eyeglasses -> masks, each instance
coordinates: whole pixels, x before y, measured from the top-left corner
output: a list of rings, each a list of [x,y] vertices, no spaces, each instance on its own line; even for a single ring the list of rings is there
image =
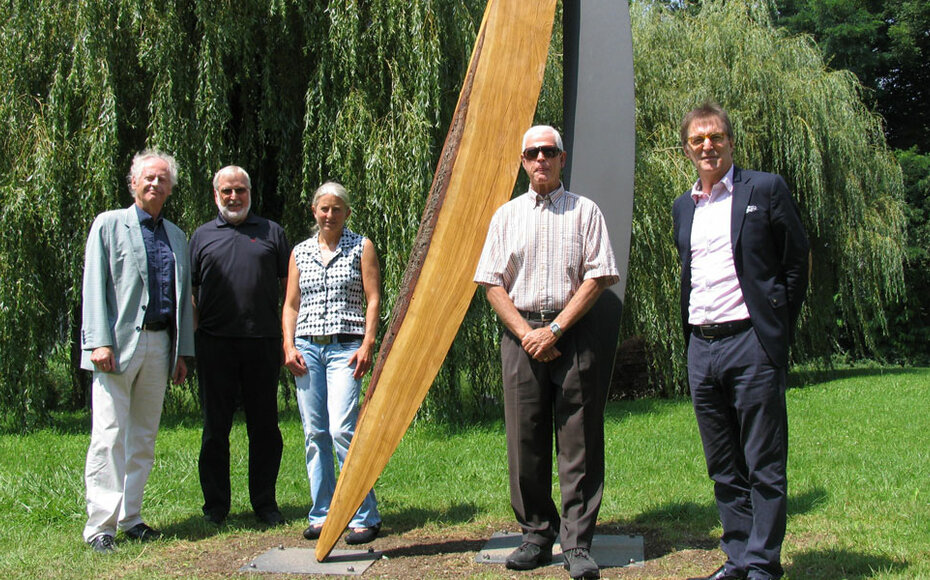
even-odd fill
[[[236,187],[226,187],[219,190],[220,194],[224,196],[229,196],[234,193],[240,196],[242,196],[249,192],[248,188]]]
[[[555,157],[561,153],[561,151],[558,147],[552,146],[544,146],[540,147],[533,147],[525,149],[523,153],[524,158],[529,159],[536,159],[541,151],[544,157],[550,159]]]
[[[697,135],[692,135],[687,138],[688,143],[693,147],[697,148],[704,144],[705,140],[709,139],[713,145],[719,145],[723,143],[728,136],[724,133],[709,133],[711,134]]]

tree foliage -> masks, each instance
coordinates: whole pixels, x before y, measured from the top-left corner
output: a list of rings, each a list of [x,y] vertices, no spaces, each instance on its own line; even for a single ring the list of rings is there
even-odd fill
[[[906,149],[916,146],[920,152],[929,153],[926,136],[930,130],[930,3],[922,0],[777,0],[776,23],[794,32],[813,35],[831,68],[851,70],[870,91],[864,95],[866,102],[884,117],[889,142],[894,148]]]
[[[803,32],[813,36],[831,67],[852,70],[867,89],[863,95],[866,103],[883,117],[888,144],[899,149],[896,154],[903,167],[907,207],[907,261],[905,273],[906,301],[888,306],[891,325],[878,354],[888,360],[918,362],[927,361],[927,339],[930,335],[930,285],[927,278],[926,233],[930,216],[925,211],[930,193],[926,186],[925,156],[929,151],[926,137],[930,130],[930,3],[922,0],[862,0],[844,1],[778,0],[776,24],[794,32]]]
[[[246,167],[253,179],[254,210],[283,224],[293,242],[310,233],[309,194],[325,179],[341,180],[356,196],[350,226],[371,237],[379,249],[384,273],[385,319],[389,313],[430,184],[432,172],[484,8],[475,0],[300,2],[293,0],[245,0],[234,5],[201,0],[171,2],[136,0],[56,2],[15,0],[5,3],[0,39],[0,212],[0,404],[8,427],[27,428],[51,407],[84,404],[86,377],[75,369],[84,240],[94,215],[132,202],[123,180],[133,153],[149,145],[174,153],[180,164],[180,182],[166,208],[168,217],[189,232],[215,214],[210,185],[213,171],[230,162]],[[470,317],[465,329],[473,334],[488,326],[486,316]],[[490,375],[494,363],[482,356],[473,371]],[[72,368],[70,376],[52,375],[51,368]]]
[[[678,317],[677,259],[671,242],[671,201],[693,183],[697,176],[680,149],[678,131],[683,113],[706,99],[715,100],[728,110],[734,123],[737,165],[783,174],[799,204],[812,244],[812,278],[794,350],[796,360],[828,356],[841,344],[861,355],[875,347],[875,337],[886,327],[883,306],[902,295],[903,222],[901,170],[885,144],[880,119],[864,107],[856,78],[848,72],[827,70],[819,50],[808,37],[787,37],[773,27],[767,5],[752,2],[705,2],[696,10],[673,10],[659,4],[639,3],[633,5],[634,58],[636,79],[637,119],[636,205],[625,333],[644,333],[661,385],[683,387],[683,344]]]
[[[76,370],[83,250],[87,231],[96,213],[132,203],[124,179],[133,153],[149,145],[175,153],[181,167],[180,182],[166,207],[167,216],[188,232],[214,215],[210,179],[218,167],[235,162],[252,175],[254,210],[281,223],[294,243],[310,233],[309,195],[322,180],[340,180],[355,195],[350,227],[373,238],[384,272],[384,320],[393,304],[484,8],[483,0],[346,0],[342,1],[244,0],[235,4],[202,0],[137,0],[89,1],[9,0],[0,11],[0,375],[0,402],[6,428],[27,429],[53,408],[84,405],[86,376]],[[901,173],[886,150],[877,119],[864,110],[852,76],[828,71],[809,40],[782,38],[765,15],[744,2],[710,3],[693,13],[641,2],[633,5],[638,118],[637,193],[632,262],[623,332],[646,335],[653,356],[653,379],[671,392],[681,383],[681,337],[677,318],[677,265],[670,236],[670,202],[694,177],[676,145],[678,119],[692,104],[712,96],[732,111],[737,124],[739,163],[784,174],[795,190],[814,240],[815,277],[797,351],[802,358],[829,354],[840,339],[867,350],[883,322],[881,305],[901,291]],[[433,418],[499,406],[498,322],[479,292],[423,410]],[[541,123],[561,124],[561,33],[556,27],[537,117]]]
[[[882,338],[880,352],[887,358],[896,362],[908,362],[926,365],[930,359],[930,281],[930,154],[921,154],[914,148],[896,151],[896,156],[901,165],[904,174],[907,228],[907,241],[904,274],[906,290],[906,300],[889,306],[889,332]]]

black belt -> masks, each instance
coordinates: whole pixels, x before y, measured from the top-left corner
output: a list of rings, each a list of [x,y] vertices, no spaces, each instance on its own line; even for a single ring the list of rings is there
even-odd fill
[[[519,312],[523,318],[529,321],[548,322],[552,322],[561,311],[559,310],[542,310],[537,312],[533,311],[527,311],[519,310]]]
[[[148,331],[161,331],[169,329],[169,323],[164,321],[160,321],[158,322],[151,322],[142,324],[142,329]]]
[[[750,318],[741,320],[719,323],[703,325],[696,325],[692,326],[692,331],[695,336],[710,340],[723,338],[735,335],[749,329],[752,326]]]
[[[362,340],[364,336],[355,334],[335,334],[333,335],[311,336],[308,337],[312,343],[320,345],[326,345],[334,343],[341,343]]]

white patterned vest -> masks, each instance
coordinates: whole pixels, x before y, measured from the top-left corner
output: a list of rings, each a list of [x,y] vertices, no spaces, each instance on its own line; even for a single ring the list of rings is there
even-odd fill
[[[313,236],[294,247],[295,262],[299,272],[300,304],[297,319],[295,337],[341,334],[365,335],[365,296],[362,282],[361,263],[365,237],[344,228],[342,236],[329,263],[324,266],[317,236]]]

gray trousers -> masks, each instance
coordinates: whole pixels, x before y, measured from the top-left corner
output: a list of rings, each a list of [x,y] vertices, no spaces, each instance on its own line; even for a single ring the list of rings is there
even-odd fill
[[[585,318],[563,334],[555,346],[562,355],[549,363],[537,362],[524,351],[519,340],[509,332],[504,333],[501,344],[510,489],[512,507],[523,532],[523,540],[540,545],[551,545],[560,533],[562,550],[578,547],[590,548],[603,493],[604,477],[604,417],[607,389],[598,384],[595,360],[595,336],[587,327],[591,321]],[[553,433],[555,437],[562,504],[561,516],[552,499],[552,451]],[[529,322],[536,329],[544,323]]]

